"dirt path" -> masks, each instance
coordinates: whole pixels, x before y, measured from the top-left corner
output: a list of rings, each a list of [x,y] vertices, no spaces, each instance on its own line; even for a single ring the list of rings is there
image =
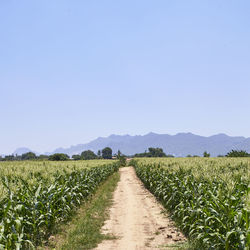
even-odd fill
[[[120,180],[114,194],[114,203],[110,210],[110,219],[106,221],[102,230],[104,234],[111,234],[115,236],[116,240],[106,240],[100,243],[96,249],[99,250],[113,249],[118,250],[123,250],[127,249],[131,250],[136,249],[159,249],[159,247],[168,244],[172,244],[185,240],[184,236],[176,229],[170,219],[161,213],[163,209],[159,203],[156,200],[153,195],[146,190],[141,182],[137,177],[133,168],[131,167],[120,168]]]

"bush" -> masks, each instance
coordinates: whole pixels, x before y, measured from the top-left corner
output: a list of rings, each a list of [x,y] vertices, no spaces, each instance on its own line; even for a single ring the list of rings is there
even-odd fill
[[[109,147],[107,147],[103,149],[102,152],[102,158],[105,159],[112,159],[112,149]]]
[[[85,150],[87,151],[83,151],[81,154],[81,158],[84,160],[98,159],[96,158],[98,158],[96,154],[92,151],[90,150]]]
[[[47,155],[40,155],[36,158],[39,160],[48,160],[49,156]]]
[[[54,154],[50,156],[49,156],[48,160],[55,161],[64,161],[69,160],[69,156],[66,154],[61,153],[57,153],[55,154]]]
[[[250,157],[250,154],[245,151],[241,150],[237,151],[238,150],[233,150],[226,154],[226,157]]]
[[[206,150],[203,154],[203,157],[210,157],[210,152],[209,154]]]
[[[23,154],[22,153],[21,160],[33,160],[37,158],[36,154],[32,152],[28,152]]]
[[[168,156],[164,153],[162,148],[154,148],[150,147],[149,149],[148,147],[149,152],[146,152],[133,155],[136,157],[174,157],[171,155],[172,156],[168,155]]]
[[[79,155],[72,155],[72,159],[75,160],[81,160],[81,156]]]

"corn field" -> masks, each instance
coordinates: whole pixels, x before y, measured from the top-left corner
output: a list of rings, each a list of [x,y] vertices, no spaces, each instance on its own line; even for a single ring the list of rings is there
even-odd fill
[[[5,170],[1,174],[1,186],[2,196],[0,202],[0,249],[32,249],[37,245],[41,244],[42,240],[48,238],[55,225],[66,220],[72,215],[72,211],[82,203],[89,195],[93,193],[99,184],[118,169],[118,162],[108,162],[110,164],[98,163],[96,167],[94,162],[88,161],[88,165],[82,161],[76,164],[70,163],[63,163],[60,168],[61,161],[55,164],[45,162],[43,163],[34,163],[34,165],[39,164],[46,164],[40,168],[36,166],[32,169],[33,161],[26,166],[15,166],[22,163],[9,163],[14,165]],[[12,172],[14,167],[18,172]],[[3,170],[3,165],[0,166]]]
[[[182,230],[197,247],[203,249],[250,249],[250,237],[249,220],[250,212],[249,208],[250,180],[249,176],[250,172],[250,164],[249,159],[167,159],[160,160],[155,159],[138,159],[132,161],[138,176],[144,184],[162,203],[171,213],[173,218]]]
[[[13,178],[20,177],[19,179],[25,180],[30,185],[34,185],[36,182],[36,177],[41,176],[49,182],[53,182],[55,179],[55,173],[62,174],[66,173],[70,173],[75,170],[79,170],[89,168],[105,165],[111,162],[108,160],[90,160],[86,161],[10,161],[4,162],[0,161],[0,179],[3,177]],[[7,194],[7,191],[0,180],[0,200]],[[15,183],[10,182],[9,184],[13,193],[20,186]]]

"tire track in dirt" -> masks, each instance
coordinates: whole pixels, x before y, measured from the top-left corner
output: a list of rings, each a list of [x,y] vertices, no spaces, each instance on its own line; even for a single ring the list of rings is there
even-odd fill
[[[125,167],[120,169],[120,180],[113,196],[114,203],[110,209],[110,219],[106,221],[102,229],[103,234],[111,234],[117,238],[113,240],[105,240],[98,245],[97,250],[124,250],[128,249],[130,250],[137,249],[135,250],[146,249],[158,249],[167,244],[172,244],[186,240],[180,231],[175,227],[173,222],[168,217],[162,213],[163,207],[159,204],[151,193],[145,189],[142,183],[135,174],[135,170],[131,167]]]

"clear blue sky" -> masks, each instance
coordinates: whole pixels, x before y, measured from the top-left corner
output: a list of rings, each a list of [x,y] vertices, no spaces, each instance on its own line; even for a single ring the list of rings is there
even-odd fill
[[[59,146],[66,147],[75,144],[87,142],[99,136],[107,136],[111,134],[145,134],[150,132],[174,134],[180,132],[190,132],[205,136],[220,133],[250,137],[250,0],[209,0],[205,1],[167,0],[156,1],[148,0],[105,1],[59,0],[0,0],[0,104],[1,110],[0,133],[0,153],[11,153],[18,147],[25,146],[39,152],[50,151]]]

